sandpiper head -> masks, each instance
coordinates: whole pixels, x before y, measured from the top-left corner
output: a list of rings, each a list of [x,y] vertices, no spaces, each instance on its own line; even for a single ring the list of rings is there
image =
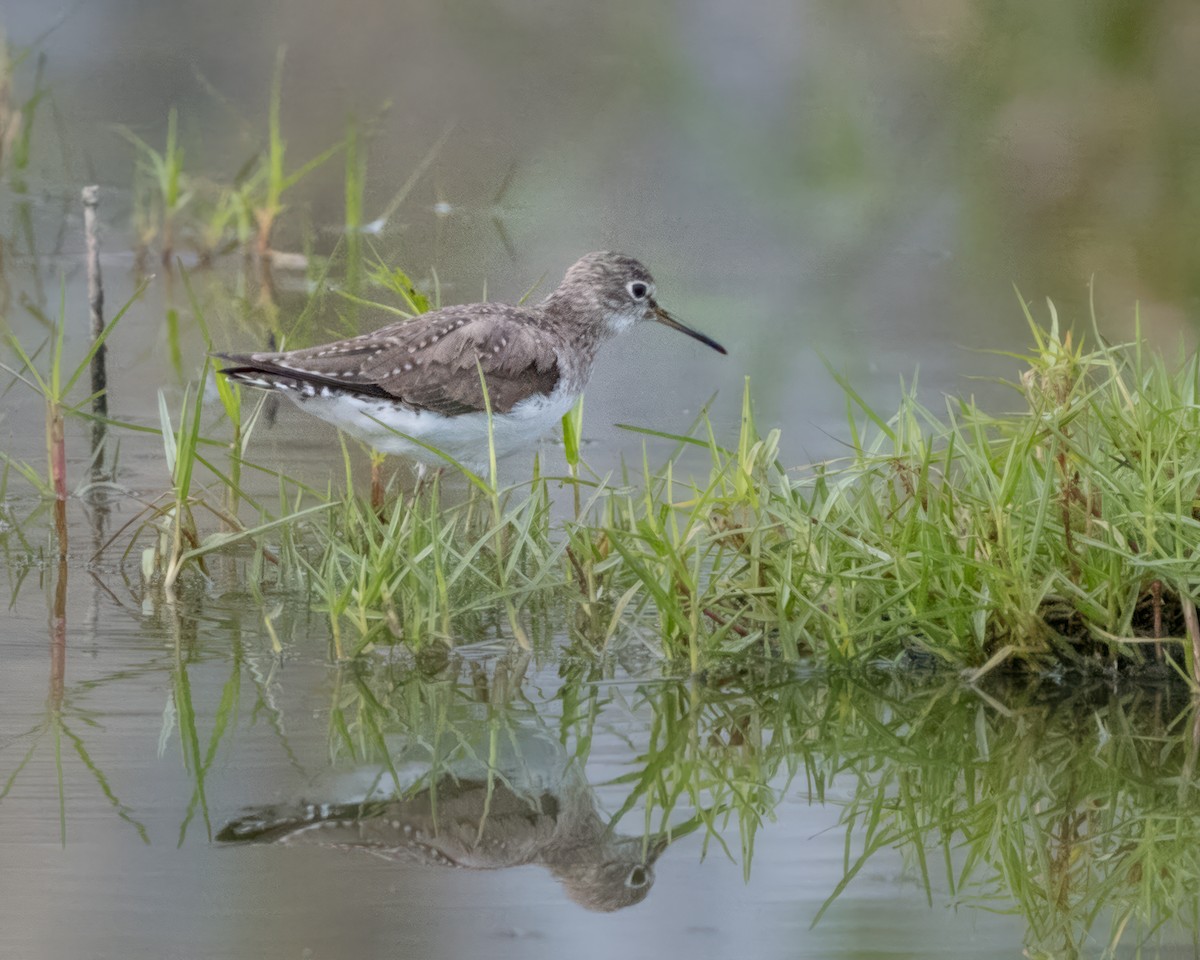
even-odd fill
[[[608,251],[600,251],[585,255],[569,268],[562,282],[550,298],[564,301],[575,314],[600,317],[607,335],[612,336],[625,332],[641,321],[655,321],[684,333],[723,354],[727,351],[714,340],[682,323],[657,303],[655,281],[646,266],[630,256]]]
[[[651,837],[648,841],[639,836],[610,836],[594,846],[573,850],[569,861],[553,864],[551,869],[562,882],[569,897],[587,909],[599,912],[610,912],[639,903],[646,898],[655,881],[654,864],[668,844],[667,838]]]

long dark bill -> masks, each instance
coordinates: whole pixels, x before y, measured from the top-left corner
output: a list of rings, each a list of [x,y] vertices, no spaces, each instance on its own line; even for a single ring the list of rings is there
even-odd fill
[[[727,354],[726,349],[717,342],[704,334],[682,323],[661,306],[654,304],[655,319],[664,325],[687,335],[710,347],[723,355]]]

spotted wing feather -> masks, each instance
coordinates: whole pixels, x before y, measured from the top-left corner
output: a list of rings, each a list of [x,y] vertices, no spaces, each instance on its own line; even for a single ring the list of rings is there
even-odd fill
[[[560,803],[550,791],[527,797],[498,782],[449,778],[438,785],[436,804],[428,789],[409,798],[326,805],[270,806],[246,811],[241,817],[226,824],[216,836],[217,842],[327,846],[365,849],[387,857],[444,866],[469,866],[482,870],[536,861],[559,831]]]
[[[451,307],[350,339],[295,351],[222,356],[233,364],[222,372],[249,383],[295,382],[373,397],[397,400],[412,407],[452,416],[487,409],[478,371],[482,370],[492,411],[505,414],[524,398],[552,393],[560,378],[556,336],[520,309],[500,304],[478,304],[465,307]]]

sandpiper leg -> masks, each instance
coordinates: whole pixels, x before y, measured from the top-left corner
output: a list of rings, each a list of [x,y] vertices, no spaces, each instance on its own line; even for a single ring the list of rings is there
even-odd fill
[[[372,450],[371,457],[371,506],[377,513],[381,511],[384,503],[384,485],[382,473],[383,456]]]
[[[444,473],[446,467],[437,467],[431,471],[428,465],[419,461],[416,468],[417,476],[412,498],[416,499],[422,494],[427,484],[431,485],[437,481]]]

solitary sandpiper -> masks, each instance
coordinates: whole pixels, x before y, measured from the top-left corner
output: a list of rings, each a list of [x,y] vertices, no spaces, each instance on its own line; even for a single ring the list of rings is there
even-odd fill
[[[219,355],[232,364],[221,372],[242,384],[282,391],[306,411],[331,423],[382,452],[405,455],[423,464],[445,465],[428,447],[475,469],[488,462],[488,408],[492,414],[492,439],[497,457],[532,443],[569,411],[589,381],[599,345],[644,321],[656,321],[686,334],[724,354],[722,345],[678,320],[656,303],[654,279],[637,259],[613,252],[594,252],[571,265],[560,285],[541,302],[527,307],[488,303],[451,306],[348,339],[295,351]]]

